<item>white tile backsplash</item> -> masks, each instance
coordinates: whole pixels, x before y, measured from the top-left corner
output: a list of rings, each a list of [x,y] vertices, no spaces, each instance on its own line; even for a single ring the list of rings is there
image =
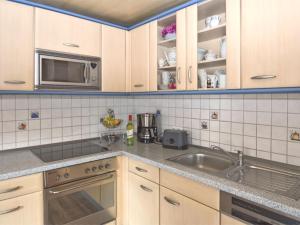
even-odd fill
[[[186,129],[190,135],[191,143],[208,147],[214,143],[229,151],[242,150],[249,155],[296,165],[300,165],[300,142],[290,140],[291,131],[300,131],[300,94],[253,94],[247,95],[175,95],[123,97],[101,96],[93,96],[27,95],[0,95],[0,150],[5,150],[22,147],[93,137],[98,137],[101,132],[108,131],[100,123],[100,117],[104,116],[108,108],[114,108],[117,117],[124,120],[120,129],[124,129],[126,124],[128,114],[161,111],[163,129],[170,128]],[[26,123],[27,127],[23,130],[18,129],[19,123]],[[31,112],[39,113],[39,118],[31,119]],[[207,122],[207,129],[203,129],[202,122]],[[217,113],[217,118],[212,118],[213,113]]]

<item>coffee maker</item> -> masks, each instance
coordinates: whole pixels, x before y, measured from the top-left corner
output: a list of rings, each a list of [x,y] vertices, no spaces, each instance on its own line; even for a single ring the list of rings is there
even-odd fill
[[[158,134],[157,121],[156,114],[148,113],[144,113],[142,114],[137,114],[137,133],[138,141],[145,143],[152,143],[156,141]]]

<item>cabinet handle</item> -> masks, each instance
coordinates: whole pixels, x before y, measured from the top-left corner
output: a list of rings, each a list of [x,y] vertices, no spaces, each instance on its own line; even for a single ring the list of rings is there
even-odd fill
[[[136,170],[140,172],[148,172],[148,171],[139,167],[135,167]]]
[[[258,76],[253,76],[250,78],[256,80],[269,79],[273,79],[277,77],[276,75],[256,75]]]
[[[153,192],[153,190],[151,190],[151,189],[144,186],[145,185],[140,185],[141,189],[142,189],[147,192]]]
[[[20,206],[17,206],[17,207],[11,209],[0,211],[0,215],[8,214],[19,210],[24,207]]]
[[[9,84],[25,84],[26,82],[25,81],[17,80],[6,80],[8,81],[4,81],[4,83]]]
[[[178,67],[177,72],[177,79],[178,83],[181,83],[180,75],[181,67]]]
[[[167,202],[172,205],[176,206],[180,206],[180,203],[172,200],[165,196],[164,198],[166,202]]]
[[[139,87],[143,87],[145,85],[141,84],[137,84],[133,86],[137,88]]]
[[[192,66],[189,66],[188,73],[188,79],[191,84],[192,82]]]
[[[5,190],[0,192],[0,194],[3,194],[13,192],[18,190],[22,188],[22,186],[16,186],[16,187],[8,189]]]
[[[64,43],[62,44],[68,47],[72,47],[79,48],[80,46],[76,44],[70,43]]]

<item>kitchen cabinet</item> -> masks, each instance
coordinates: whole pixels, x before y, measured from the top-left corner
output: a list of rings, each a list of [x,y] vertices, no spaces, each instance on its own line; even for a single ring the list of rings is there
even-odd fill
[[[161,186],[160,189],[160,225],[183,225],[181,224],[190,225],[219,225],[219,215],[218,211],[217,211],[197,202],[186,197],[173,191]]]
[[[246,225],[246,224],[238,220],[228,216],[224,214],[221,214],[221,225]]]
[[[141,177],[130,172],[129,175],[129,225],[159,225],[159,185]]]
[[[159,168],[144,163],[139,161],[130,159],[129,162],[129,171],[136,174],[153,182],[158,183],[159,183]]]
[[[1,55],[0,60],[0,90],[33,90],[34,62],[34,9],[33,7],[2,0],[0,2],[0,52]]]
[[[126,92],[126,31],[108,26],[102,25],[102,91],[107,92]]]
[[[148,23],[144,25],[139,27],[131,31],[130,30],[131,45],[130,43],[131,56],[131,60],[130,64],[131,68],[131,92],[149,91],[149,74],[150,40],[150,28]]]
[[[36,8],[35,11],[35,46],[36,48],[76,54],[100,57],[101,50],[100,42],[101,44],[101,25],[97,23],[63,14],[54,12],[53,11]]]
[[[33,175],[27,176],[5,180],[0,182],[0,194],[1,192],[0,201],[0,225],[43,225],[44,220],[43,217],[43,178],[42,174],[35,174]]]
[[[283,0],[275,0],[270,4],[270,0],[241,0],[241,13],[242,17],[241,26],[242,53],[241,51],[242,69],[242,88],[249,88],[285,87],[300,86],[300,76],[297,75],[300,69],[300,65],[298,59],[300,56],[300,49],[299,40],[300,38],[298,8],[300,7],[300,1],[296,0],[285,1]]]

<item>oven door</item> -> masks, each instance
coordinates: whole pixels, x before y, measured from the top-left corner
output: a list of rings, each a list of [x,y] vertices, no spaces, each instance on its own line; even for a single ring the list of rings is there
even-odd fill
[[[101,225],[116,219],[116,176],[115,172],[104,174],[82,180],[73,182],[55,187],[46,189],[45,192],[45,201],[44,205],[45,215],[45,225],[77,225],[81,224],[96,225]]]

